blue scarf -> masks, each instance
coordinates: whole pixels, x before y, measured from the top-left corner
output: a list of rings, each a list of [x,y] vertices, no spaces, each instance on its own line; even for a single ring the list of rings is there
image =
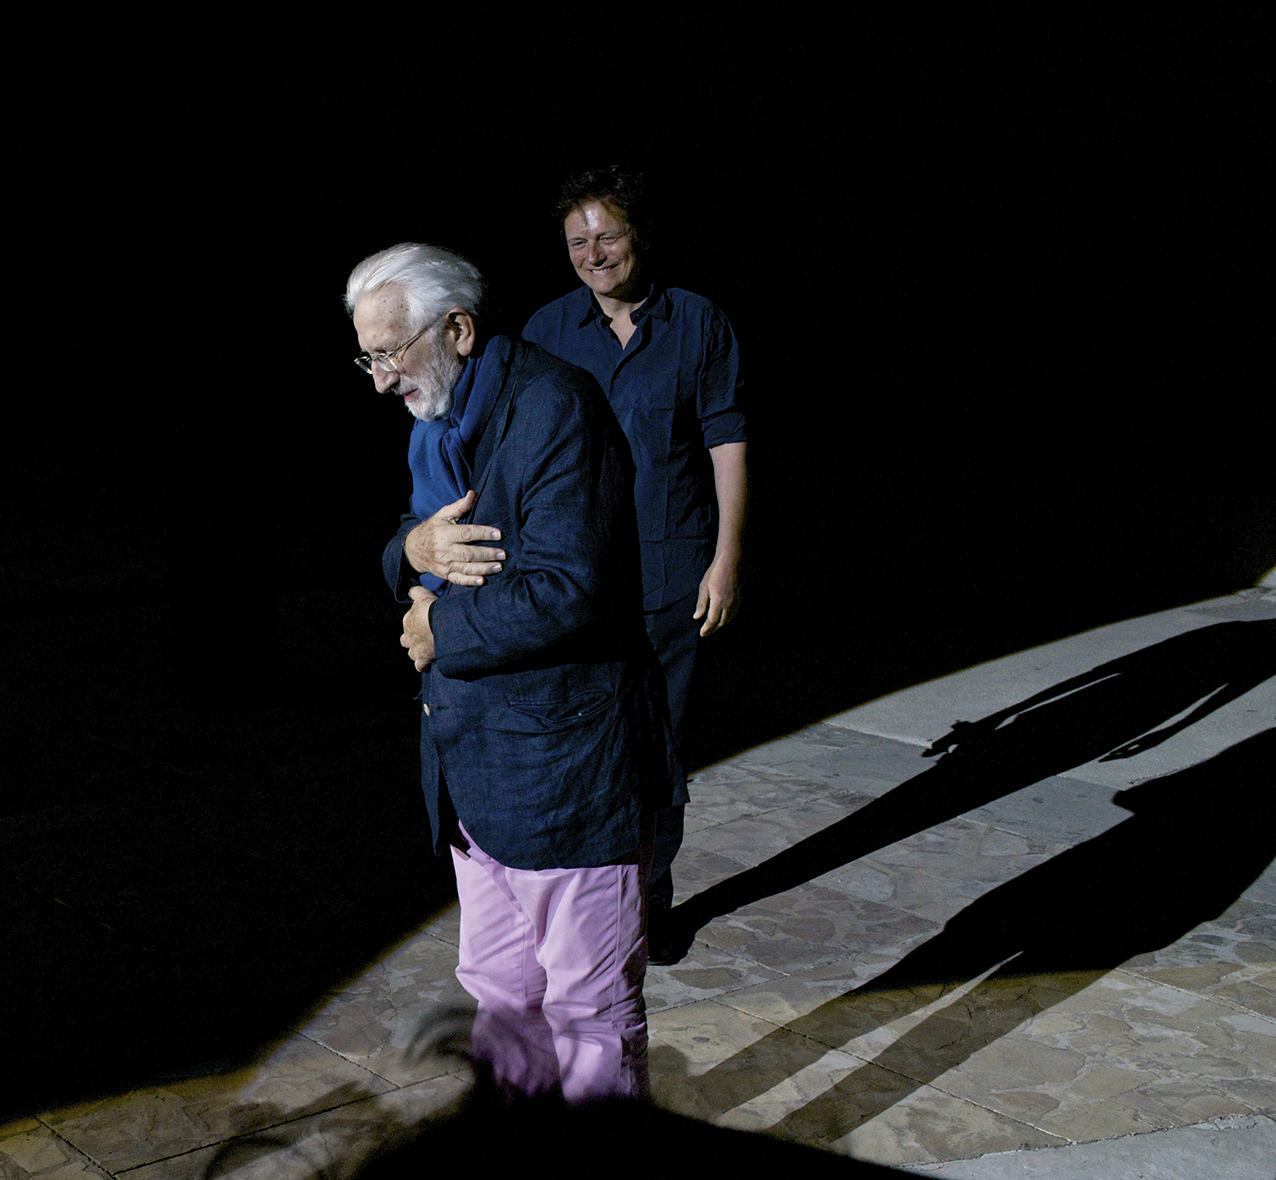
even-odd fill
[[[451,410],[447,417],[431,421],[415,421],[409,444],[408,459],[413,481],[411,512],[420,520],[426,520],[441,508],[458,500],[471,488],[473,475],[471,464],[476,446],[507,377],[512,351],[511,341],[502,335],[489,340],[482,354],[468,358],[454,391]],[[436,593],[446,581],[428,572],[419,574],[420,585]]]

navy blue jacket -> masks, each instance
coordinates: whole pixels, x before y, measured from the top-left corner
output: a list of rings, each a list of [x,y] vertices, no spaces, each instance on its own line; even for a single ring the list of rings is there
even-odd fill
[[[670,804],[679,777],[669,750],[667,713],[643,625],[630,460],[623,435],[594,378],[533,345],[515,341],[509,373],[471,462],[478,501],[470,519],[501,529],[505,568],[479,588],[446,585],[430,613],[436,661],[423,677],[422,782],[437,850],[443,850],[452,808],[482,849],[509,867],[535,869],[606,864],[638,847],[643,813]],[[403,559],[404,538],[419,521],[409,514],[384,553],[385,574],[402,602],[416,577]]]

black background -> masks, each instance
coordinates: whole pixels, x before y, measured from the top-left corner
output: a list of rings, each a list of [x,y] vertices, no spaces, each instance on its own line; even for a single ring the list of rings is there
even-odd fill
[[[742,615],[706,648],[692,756],[699,765],[928,677],[1102,623],[1250,586],[1276,563],[1270,451],[1268,260],[1259,186],[1270,157],[1265,31],[1255,5],[1174,17],[1156,8],[1089,5],[950,10],[862,5],[841,14],[732,18],[631,7],[621,14],[309,11],[294,23],[197,13],[165,25],[139,17],[69,31],[29,19],[15,31],[13,264],[3,562],[10,913],[21,958],[19,1058],[78,1062],[42,1073],[19,1106],[237,1058],[430,910],[415,772],[415,689],[378,563],[409,490],[404,454],[410,419],[349,363],[358,347],[340,302],[346,274],[365,255],[401,240],[428,240],[466,253],[489,275],[508,331],[575,283],[548,208],[565,173],[601,161],[644,169],[660,198],[660,252],[668,280],[715,299],[742,338],[750,394],[753,495]]]

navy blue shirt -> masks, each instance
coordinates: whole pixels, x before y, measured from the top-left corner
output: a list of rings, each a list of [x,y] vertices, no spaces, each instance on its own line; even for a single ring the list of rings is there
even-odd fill
[[[532,315],[522,336],[591,373],[604,389],[629,443],[636,470],[635,497],[642,554],[644,609],[664,607],[696,589],[712,558],[716,531],[716,496],[709,447],[746,440],[737,340],[725,315],[710,301],[682,289],[653,287],[642,307],[631,316],[636,329],[623,349],[589,288],[582,286]]]

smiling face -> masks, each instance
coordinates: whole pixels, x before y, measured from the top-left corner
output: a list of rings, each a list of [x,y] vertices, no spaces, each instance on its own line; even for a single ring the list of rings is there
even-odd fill
[[[623,302],[641,301],[643,295],[639,291],[639,260],[634,247],[632,230],[618,209],[599,200],[588,200],[577,207],[565,218],[564,227],[571,262],[582,282],[602,298]]]
[[[406,407],[416,418],[426,421],[443,417],[451,408],[452,392],[465,366],[453,335],[447,331],[448,322],[444,319],[427,331],[397,357],[397,370],[391,371],[373,361],[372,376],[378,392],[392,392],[402,397]],[[392,352],[415,334],[404,295],[398,288],[388,285],[366,293],[355,305],[353,319],[361,348],[370,353]]]

